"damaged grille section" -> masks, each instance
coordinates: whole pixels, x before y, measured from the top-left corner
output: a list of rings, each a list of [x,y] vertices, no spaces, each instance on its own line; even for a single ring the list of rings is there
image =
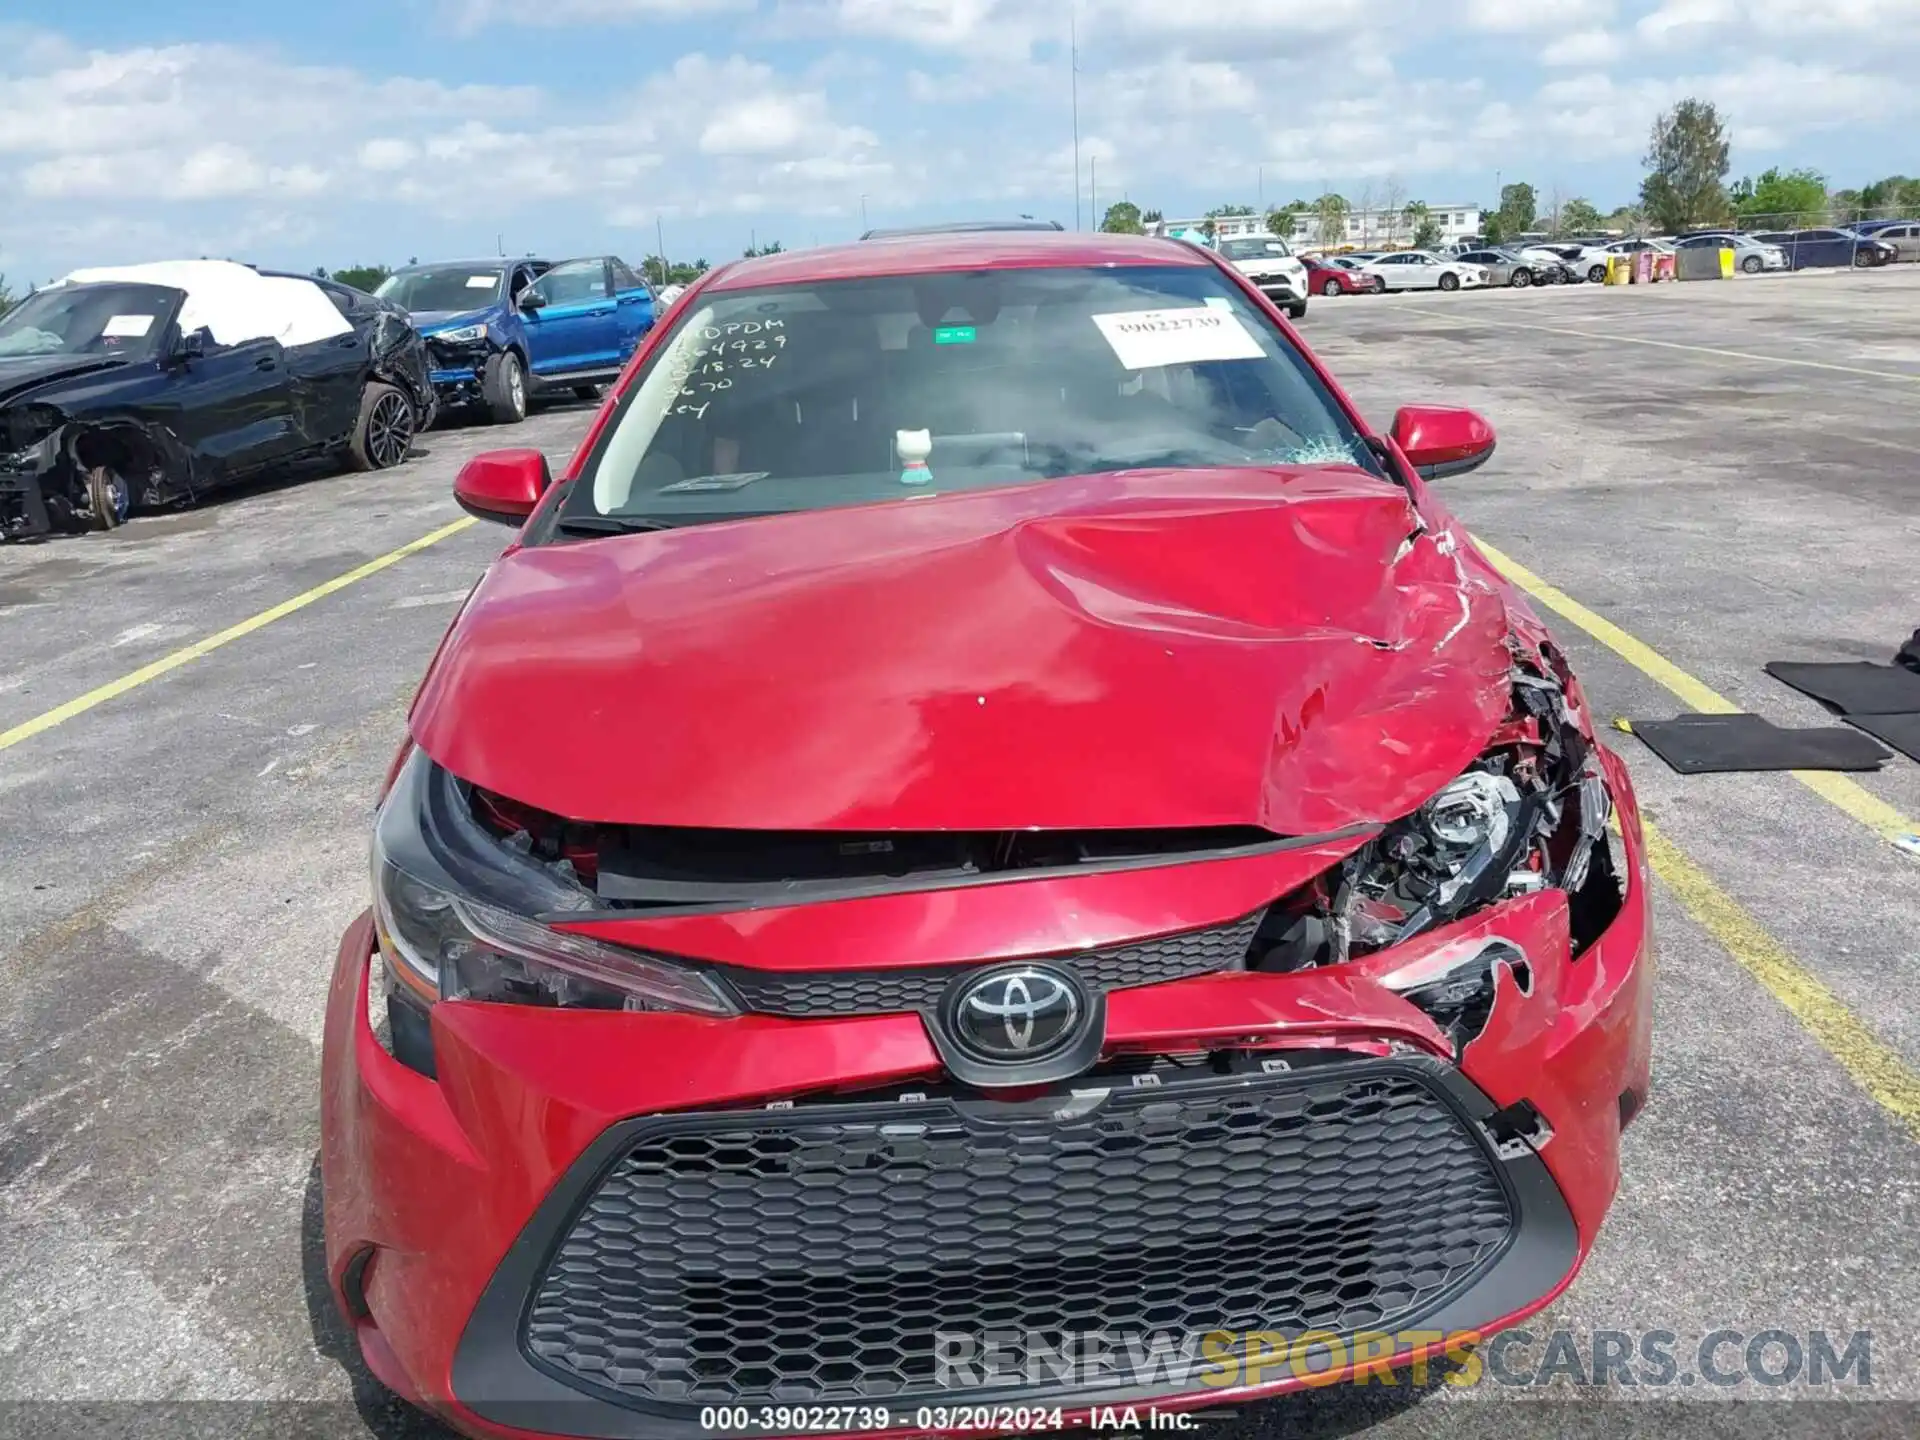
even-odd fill
[[[646,910],[709,906],[722,909],[791,904],[870,893],[937,888],[1018,873],[1176,863],[1258,852],[1283,843],[1285,838],[1251,825],[1142,830],[809,832],[759,831],[597,824],[568,821],[476,788],[471,791],[474,814],[501,843],[552,867],[601,907]]]
[[[949,984],[978,965],[945,965],[901,969],[783,972],[729,967],[716,971],[749,1010],[798,1018],[932,1010]],[[1030,956],[1073,969],[1092,990],[1109,991],[1161,983],[1243,967],[1250,942],[1264,914],[1257,913],[1229,925],[1165,936],[1135,944],[1048,957]]]
[[[1241,1083],[1209,1081],[1113,1091],[1100,1106],[1019,1124],[989,1122],[949,1097],[905,1105],[808,1105],[788,1111],[669,1117],[646,1126],[589,1195],[535,1286],[520,1343],[558,1379],[671,1409],[717,1403],[862,1401],[917,1396],[952,1404],[971,1395],[937,1386],[934,1345],[937,1335],[1263,1331],[1396,1329],[1471,1283],[1497,1262],[1518,1220],[1486,1144],[1423,1076],[1392,1065],[1328,1065]],[[1064,1387],[1045,1378],[994,1399],[1042,1398]]]
[[[1513,705],[1482,757],[1419,810],[1388,827],[1341,863],[1273,907],[1255,939],[1250,964],[1254,969],[1291,970],[1338,963],[1389,948],[1496,901],[1555,887],[1568,892],[1574,954],[1595,941],[1620,910],[1623,894],[1609,826],[1611,804],[1595,748],[1586,736],[1559,657],[1547,650],[1544,667],[1517,656],[1511,673]]]

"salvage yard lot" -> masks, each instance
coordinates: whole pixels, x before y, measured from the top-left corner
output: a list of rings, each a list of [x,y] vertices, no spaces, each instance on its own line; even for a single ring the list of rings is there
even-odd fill
[[[0,550],[0,1399],[334,1401],[308,1433],[429,1433],[343,1369],[344,1345],[317,1280],[317,1075],[323,989],[340,929],[364,905],[371,796],[400,736],[405,703],[459,601],[507,536],[471,525],[57,724],[36,717],[461,519],[449,485],[460,460],[492,444],[539,444],[559,468],[590,414],[583,406],[540,413],[518,430],[434,431],[401,470],[256,489],[203,510],[136,520],[126,530]],[[1482,472],[1441,482],[1449,502],[1477,536],[1734,703],[1782,723],[1828,723],[1812,703],[1766,677],[1768,659],[1884,659],[1920,623],[1920,270],[1631,288],[1317,300],[1301,328],[1377,425],[1405,402],[1471,405],[1501,434],[1497,457]],[[1610,738],[1631,765],[1647,815],[1713,889],[1661,883],[1654,1095],[1625,1142],[1625,1190],[1576,1286],[1532,1328],[1871,1332],[1874,1399],[1817,1417],[1839,1434],[1913,1434],[1920,1399],[1920,1109],[1900,1115],[1920,1066],[1920,860],[1790,776],[1677,777],[1621,733]],[[1307,1421],[1418,1436],[1467,1404],[1515,1394],[1324,1393],[1248,1414],[1232,1430],[1243,1435],[1294,1434]],[[1725,897],[1851,1012],[1824,1044],[1702,924],[1703,895]],[[1558,615],[1542,611],[1573,656],[1601,724],[1688,708],[1643,670]],[[1859,786],[1904,816],[1920,816],[1920,766],[1899,759]],[[1525,1404],[1475,1405],[1473,1433],[1542,1434],[1552,1421]],[[1674,1388],[1691,1412],[1795,1390]]]

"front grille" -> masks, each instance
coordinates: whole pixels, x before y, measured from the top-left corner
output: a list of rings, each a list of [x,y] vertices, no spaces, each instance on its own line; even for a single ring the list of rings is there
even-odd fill
[[[1212,1330],[1395,1330],[1451,1298],[1495,1264],[1516,1224],[1511,1195],[1482,1138],[1419,1069],[1386,1061],[1306,1066],[1291,1073],[1118,1089],[1087,1114],[1008,1121],[951,1099],[671,1117],[646,1125],[587,1194],[535,1283],[520,1342],[534,1363],[569,1384],[670,1411],[709,1404],[953,1400],[987,1392],[935,1388],[934,1336],[1108,1331],[1196,1336]],[[995,1399],[1058,1396],[1059,1379],[1017,1376]]]
[[[755,1012],[800,1018],[930,1011],[957,977],[983,967],[981,961],[960,965],[864,970],[778,972],[726,966],[720,973],[747,1009]],[[1020,957],[1073,969],[1091,990],[1107,991],[1154,984],[1241,967],[1262,915],[1258,912],[1229,925],[1171,935],[1134,944],[1061,956]]]

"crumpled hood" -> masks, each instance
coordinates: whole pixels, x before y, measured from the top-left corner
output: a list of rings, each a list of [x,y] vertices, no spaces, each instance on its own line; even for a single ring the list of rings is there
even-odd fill
[[[538,547],[506,555],[478,586],[445,642],[411,714],[416,741],[452,772],[502,794],[577,820],[739,828],[1009,829],[1255,825],[1298,836],[1401,815],[1428,798],[1476,755],[1509,706],[1506,604],[1480,570],[1462,567],[1450,535],[1425,533],[1404,491],[1348,466],[1262,470],[1147,471]]]
[[[495,314],[493,306],[466,312],[444,311],[422,311],[408,312],[414,327],[425,335],[429,332],[475,324],[489,323]]]
[[[50,382],[117,368],[128,362],[116,357],[50,354],[33,356],[0,356],[0,403],[9,403]]]

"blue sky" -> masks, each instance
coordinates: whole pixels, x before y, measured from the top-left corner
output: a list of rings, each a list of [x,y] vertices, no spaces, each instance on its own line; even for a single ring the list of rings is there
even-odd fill
[[[658,225],[674,257],[727,258],[754,239],[798,245],[848,238],[870,224],[1028,212],[1072,222],[1075,183],[1066,45],[1070,8],[1078,11],[1082,199],[1097,166],[1098,194],[1188,214],[1214,203],[1343,194],[1491,203],[1498,176],[1610,207],[1634,194],[1652,115],[1686,93],[1715,100],[1732,123],[1735,173],[1809,164],[1844,185],[1920,169],[1920,0],[1150,0],[768,0],[335,0],[329,6],[199,0],[7,1],[0,30],[0,274],[38,281],[80,265],[214,253],[296,268],[493,252],[653,252]]]

